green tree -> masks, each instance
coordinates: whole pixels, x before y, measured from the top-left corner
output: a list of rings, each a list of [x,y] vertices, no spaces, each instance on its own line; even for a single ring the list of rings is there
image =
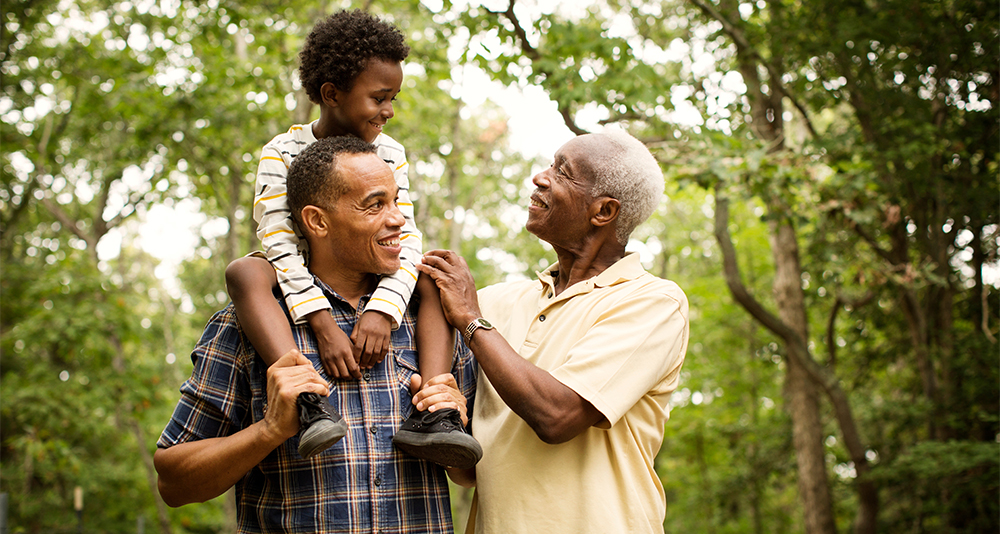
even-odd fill
[[[784,397],[791,418],[805,531],[835,532],[837,517],[853,508],[855,532],[874,532],[880,525],[878,484],[891,474],[895,455],[922,454],[924,440],[970,440],[971,451],[994,450],[995,416],[968,417],[969,410],[952,400],[956,394],[985,414],[996,414],[996,400],[976,394],[996,376],[995,331],[987,319],[997,292],[981,280],[985,264],[996,265],[996,7],[980,3],[813,2],[808,4],[691,0],[687,2],[595,2],[584,16],[530,13],[530,7],[511,1],[503,9],[472,8],[464,21],[473,33],[498,36],[504,49],[475,58],[500,81],[541,84],[557,102],[571,131],[585,132],[575,119],[581,111],[600,112],[603,123],[623,123],[647,140],[677,177],[700,184],[714,194],[713,216],[727,284],[735,300],[779,341],[785,366]],[[917,365],[920,384],[905,383],[912,399],[924,406],[925,433],[908,425],[909,436],[878,452],[871,445],[879,420],[867,419],[869,384],[843,374],[844,366],[865,373],[877,362],[888,374],[875,390],[880,396],[892,392],[895,371],[883,355],[902,331],[910,349],[894,355],[896,364],[912,359]],[[950,495],[977,487],[957,480],[997,470],[996,463],[974,453],[975,468],[961,461],[928,503],[926,492],[895,486],[908,504],[961,532],[997,524],[997,507],[982,505],[974,513]],[[729,208],[732,201],[756,204],[769,235],[770,271],[746,280],[748,255],[739,255],[732,235]],[[844,473],[855,493],[849,504],[831,494],[829,472]],[[982,383],[955,366],[959,358],[990,377]],[[875,342],[858,335],[873,331],[870,302],[878,302]],[[829,439],[826,408],[835,422],[841,439]],[[840,323],[844,313],[862,327],[851,330]],[[826,443],[842,446],[830,464]],[[871,457],[882,462],[880,475],[872,474]],[[891,518],[885,524],[914,526]],[[985,483],[994,496],[998,485]]]

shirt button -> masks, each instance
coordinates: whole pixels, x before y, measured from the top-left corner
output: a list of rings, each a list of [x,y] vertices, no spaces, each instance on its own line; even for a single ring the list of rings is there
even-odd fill
[[[369,381],[371,380],[371,374],[369,371],[365,371],[363,374],[363,376],[364,380]]]
[[[374,425],[373,424],[370,428],[370,432],[373,434],[377,434],[378,428]]]
[[[553,297],[553,293],[551,292],[549,292],[547,296],[547,297],[551,299]]]
[[[380,486],[381,484],[381,477],[376,477],[374,481],[375,486]]]
[[[539,316],[539,320],[540,322],[544,322],[546,320],[546,316],[544,314]]]

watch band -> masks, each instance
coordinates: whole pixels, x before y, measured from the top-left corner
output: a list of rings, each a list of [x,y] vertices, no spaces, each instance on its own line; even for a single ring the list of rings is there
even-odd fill
[[[494,329],[493,325],[483,318],[478,318],[469,323],[463,332],[463,334],[466,344],[470,344],[473,333],[480,328],[485,329]]]

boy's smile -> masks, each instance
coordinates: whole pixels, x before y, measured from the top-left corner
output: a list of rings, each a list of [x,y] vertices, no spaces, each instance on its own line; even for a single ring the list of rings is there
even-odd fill
[[[321,131],[314,132],[317,137],[323,137],[339,135],[353,135],[371,143],[380,134],[387,121],[394,116],[392,101],[400,90],[403,77],[401,63],[372,58],[365,69],[356,77],[350,90],[346,91],[334,87],[332,83],[324,84],[321,91],[324,106],[329,108],[329,121]]]

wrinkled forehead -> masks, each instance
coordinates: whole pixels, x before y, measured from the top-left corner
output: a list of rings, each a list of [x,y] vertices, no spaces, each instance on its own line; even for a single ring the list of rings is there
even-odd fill
[[[571,139],[556,151],[555,162],[569,164],[581,171],[586,172],[588,176],[592,176],[594,168],[604,158],[609,147],[607,139],[597,134],[585,134]]]

